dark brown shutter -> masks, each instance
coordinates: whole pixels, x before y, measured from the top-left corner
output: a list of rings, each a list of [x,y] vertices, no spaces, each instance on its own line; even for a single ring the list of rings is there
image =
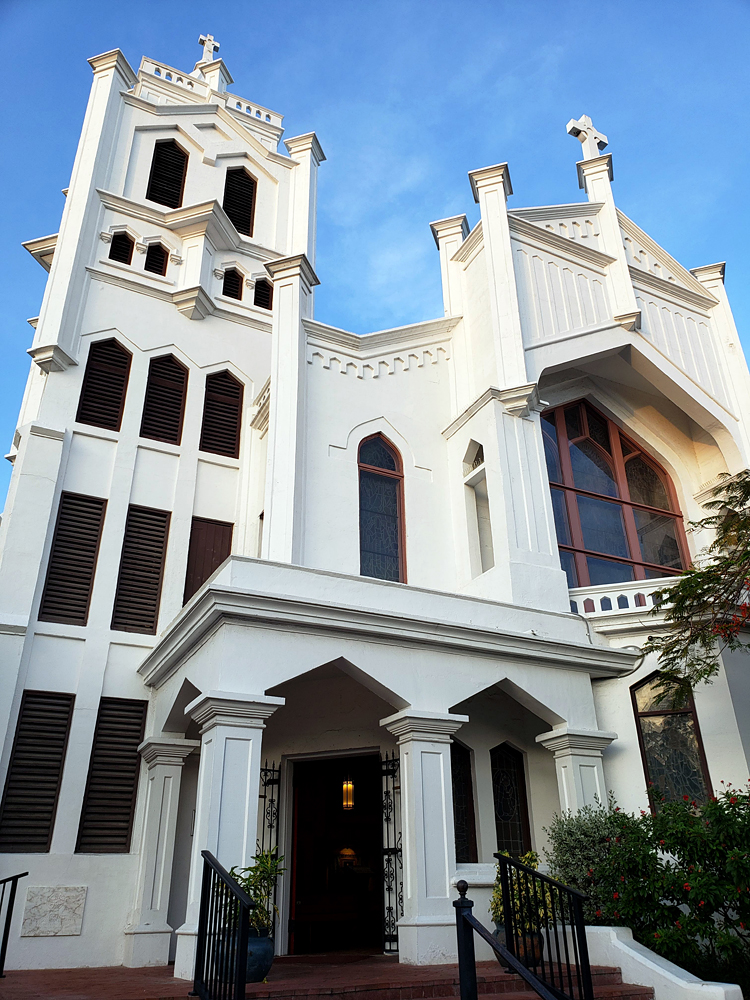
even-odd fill
[[[270,310],[272,308],[273,294],[273,285],[264,279],[259,279],[255,285],[254,304],[259,307]]]
[[[78,422],[116,430],[120,429],[131,362],[131,354],[114,339],[92,343],[89,351],[76,418]]]
[[[225,271],[223,283],[222,293],[227,296],[240,300],[242,299],[242,276],[236,269],[229,269]]]
[[[253,225],[256,183],[244,168],[235,168],[227,170],[223,203],[223,208],[239,233],[249,236],[253,234]]]
[[[182,203],[183,192],[188,159],[188,155],[173,139],[156,141],[146,195],[148,200],[173,208],[179,207]]]
[[[199,449],[204,451],[236,458],[239,454],[240,429],[243,395],[243,385],[228,372],[224,371],[207,376],[202,428]]]
[[[192,521],[183,604],[193,595],[231,553],[233,524],[229,523],[194,517]]]
[[[160,243],[153,243],[148,245],[146,253],[144,270],[160,275],[164,275],[166,271],[168,252]]]
[[[170,512],[138,506],[130,505],[126,522],[111,627],[115,630],[155,634],[157,623],[170,517]]]
[[[151,359],[145,395],[140,435],[152,439],[180,444],[183,425],[185,400],[188,377],[188,370],[171,355]]]
[[[125,853],[129,851],[140,766],[140,756],[137,749],[143,738],[147,707],[146,701],[112,698],[102,698],[100,702],[79,829],[76,853]]]
[[[0,853],[34,853],[49,851],[75,696],[68,694],[26,690],[23,695],[0,814]]]
[[[62,493],[60,500],[43,593],[38,616],[40,620],[86,626],[107,500],[70,493]]]
[[[109,259],[129,265],[131,263],[134,246],[134,242],[130,236],[124,232],[118,232],[113,234],[110,246]]]

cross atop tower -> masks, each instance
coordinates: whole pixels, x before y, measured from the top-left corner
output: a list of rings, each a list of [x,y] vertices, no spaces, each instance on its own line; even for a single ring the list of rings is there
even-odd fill
[[[568,134],[578,138],[582,145],[583,155],[584,160],[592,159],[598,157],[600,153],[608,144],[608,138],[593,125],[592,119],[584,114],[579,120],[570,120],[566,127]]]
[[[214,53],[218,51],[220,47],[220,43],[216,41],[213,36],[209,34],[205,35],[202,34],[199,38],[199,43],[203,48],[204,52],[202,61],[209,62],[214,60]]]

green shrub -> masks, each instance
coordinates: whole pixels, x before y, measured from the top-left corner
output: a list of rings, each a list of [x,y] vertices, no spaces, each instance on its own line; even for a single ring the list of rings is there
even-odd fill
[[[750,997],[750,789],[734,791],[729,785],[719,796],[700,806],[694,801],[668,802],[660,800],[658,813],[627,814],[618,809],[611,798],[606,807],[590,808],[555,818],[548,831],[551,849],[546,852],[552,875],[590,895],[585,914],[590,923],[629,926],[639,942],[700,977],[740,983]]]

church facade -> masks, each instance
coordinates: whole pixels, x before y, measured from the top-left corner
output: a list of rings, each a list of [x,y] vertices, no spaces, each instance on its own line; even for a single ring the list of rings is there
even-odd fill
[[[649,781],[670,796],[706,797],[722,781],[745,782],[750,758],[750,675],[740,659],[725,659],[719,677],[684,705],[659,702],[640,646],[657,627],[650,599],[710,541],[690,526],[715,483],[748,467],[750,379],[725,292],[721,263],[686,270],[615,206],[607,140],[586,116],[567,127],[581,145],[576,166],[583,201],[516,209],[507,163],[472,170],[468,180],[482,219],[470,232],[464,215],[432,222],[443,288],[444,316],[361,336],[327,325],[314,315],[316,179],[324,154],[314,133],[284,140],[281,115],[240,97],[210,35],[202,58],[190,74],[145,57],[136,73],[118,49],[90,59],[94,79],[59,233],[24,244],[50,274],[34,335],[29,376],[10,456],[14,470],[0,534],[1,763],[0,848],[4,876],[26,870],[11,931],[8,967],[141,966],[175,961],[175,975],[192,977],[204,849],[227,867],[249,865],[258,848],[278,847],[286,869],[277,890],[276,948],[279,954],[386,948],[413,965],[455,961],[454,884],[463,877],[485,902],[494,877],[493,852],[542,850],[553,814],[614,797],[626,809],[648,808]]]

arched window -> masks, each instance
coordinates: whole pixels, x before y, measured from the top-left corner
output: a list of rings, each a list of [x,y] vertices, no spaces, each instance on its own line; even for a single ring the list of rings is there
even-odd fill
[[[254,293],[254,305],[266,309],[271,309],[273,300],[273,284],[262,278],[256,281]]]
[[[92,342],[89,352],[75,421],[119,431],[121,425],[132,357],[130,353],[114,339]]]
[[[251,237],[253,233],[256,182],[243,167],[228,169],[226,175],[223,207],[227,215],[239,233]]]
[[[406,582],[403,530],[403,478],[401,458],[397,450],[381,435],[377,434],[362,441],[359,448],[360,570],[361,575],[391,581]]]
[[[581,401],[542,413],[542,430],[562,568],[566,571],[569,587],[617,583],[637,579],[651,579],[680,573],[689,563],[682,519],[670,479],[664,470],[621,432],[618,427],[587,402]]]
[[[472,751],[457,739],[451,738],[451,766],[456,863],[476,863],[478,859],[474,801],[474,791],[472,773]]]
[[[134,240],[125,232],[120,231],[113,234],[110,246],[109,259],[128,265],[131,263],[134,246]]]
[[[242,300],[242,293],[243,277],[241,273],[233,268],[225,270],[224,275],[222,293],[224,295],[238,300]]]
[[[490,757],[497,843],[498,852],[507,851],[511,856],[521,857],[531,849],[530,830],[523,754],[507,742],[490,749]]]
[[[145,270],[158,275],[165,275],[167,267],[168,253],[165,247],[159,243],[151,243],[147,248],[144,268]]]
[[[685,796],[700,803],[705,802],[710,793],[711,785],[692,694],[671,694],[665,697],[658,689],[658,675],[654,674],[632,688],[631,692],[646,780],[655,786],[658,796],[670,801],[680,801]]]
[[[174,209],[181,206],[188,160],[188,155],[177,143],[174,139],[156,141],[146,195],[147,199]]]

